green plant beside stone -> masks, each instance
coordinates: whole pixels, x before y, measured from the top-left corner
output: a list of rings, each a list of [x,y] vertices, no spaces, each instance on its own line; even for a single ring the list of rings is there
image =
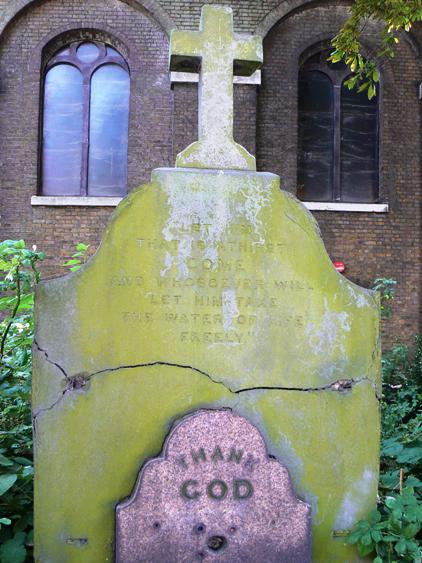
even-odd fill
[[[25,248],[24,241],[7,240],[0,243],[0,559],[1,563],[21,563],[32,560],[32,489],[33,473],[32,450],[32,429],[30,405],[32,358],[31,350],[33,335],[33,289],[40,276],[36,264],[45,257],[43,253]]]
[[[347,538],[348,543],[356,544],[360,555],[364,556],[374,554],[374,563],[393,562],[419,563],[421,559],[422,493],[422,415],[422,337],[415,337],[415,342],[412,348],[402,345],[398,345],[384,355],[382,362],[383,380],[383,394],[381,402],[382,416],[382,432],[380,470],[379,503],[378,509],[369,515],[368,519],[358,522]]]
[[[87,258],[87,252],[90,246],[83,243],[78,243],[75,247],[75,251],[72,255],[70,259],[63,264],[66,268],[67,266],[72,273],[80,269],[82,265],[86,262]]]

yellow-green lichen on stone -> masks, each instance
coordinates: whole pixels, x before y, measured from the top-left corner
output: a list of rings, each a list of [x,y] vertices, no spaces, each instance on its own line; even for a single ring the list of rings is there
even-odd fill
[[[256,424],[267,440],[268,449],[289,468],[297,494],[311,504],[313,512],[313,561],[322,563],[359,561],[351,547],[345,547],[343,539],[333,539],[331,533],[364,516],[375,503],[378,468],[379,308],[374,293],[356,286],[336,272],[323,246],[315,220],[297,200],[279,189],[279,178],[273,174],[217,170],[157,169],[150,184],[141,187],[119,205],[96,254],[79,272],[41,284],[36,297],[37,324],[34,370],[34,401],[36,460],[36,560],[44,563],[57,561],[81,563],[113,561],[114,506],[130,493],[142,462],[158,454],[173,421],[200,408],[232,408]]]

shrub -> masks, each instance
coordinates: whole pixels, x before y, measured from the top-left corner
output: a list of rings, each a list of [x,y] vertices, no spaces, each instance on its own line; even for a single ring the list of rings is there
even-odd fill
[[[33,288],[39,279],[38,262],[44,258],[43,254],[26,248],[24,241],[6,241],[0,243],[0,444],[0,559],[2,563],[21,563],[32,560],[32,490],[33,472],[32,449],[32,429],[30,405],[32,359],[31,350],[33,334]]]
[[[347,538],[348,543],[356,544],[360,555],[365,556],[376,552],[375,563],[390,562],[417,563],[421,561],[420,542],[420,534],[422,523],[422,505],[421,501],[422,483],[419,478],[422,474],[422,337],[416,337],[413,349],[400,344],[384,355],[382,362],[383,376],[383,395],[381,403],[382,421],[379,502],[378,510],[371,513],[368,519],[358,522]]]

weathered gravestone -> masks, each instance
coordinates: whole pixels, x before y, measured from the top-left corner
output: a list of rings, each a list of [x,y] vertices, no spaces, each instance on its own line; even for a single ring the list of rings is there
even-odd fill
[[[289,469],[295,494],[312,506],[312,562],[358,562],[357,552],[335,533],[349,527],[375,506],[378,472],[379,311],[374,294],[349,282],[334,270],[312,217],[295,198],[281,190],[277,175],[254,172],[254,159],[232,140],[232,72],[252,72],[262,59],[261,42],[233,35],[229,8],[206,6],[202,14],[202,31],[194,33],[175,32],[172,38],[172,68],[196,68],[201,57],[200,139],[178,157],[179,168],[154,170],[151,183],[143,186],[119,205],[95,257],[77,273],[43,283],[37,292],[33,406],[36,456],[35,501],[35,536],[36,560],[45,563],[100,563],[113,560],[115,551],[116,506],[131,494],[141,466],[161,452],[166,436],[175,421],[198,410],[229,408],[252,423],[264,437],[268,451]],[[165,494],[157,483],[156,495]]]
[[[149,461],[143,469],[132,497],[117,507],[116,563],[159,562],[163,563],[201,561],[207,559],[237,563],[257,562],[276,563],[304,563],[310,561],[309,507],[294,497],[288,472],[278,461],[269,458],[261,435],[249,422],[230,411],[201,411],[190,416],[174,429],[167,440],[163,457]]]

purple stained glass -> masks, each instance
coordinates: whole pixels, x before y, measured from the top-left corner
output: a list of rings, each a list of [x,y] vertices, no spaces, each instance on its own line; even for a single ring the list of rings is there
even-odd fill
[[[299,77],[299,97],[298,101],[299,111],[298,136],[298,197],[303,200],[314,201],[328,201],[332,198],[333,184],[333,161],[334,157],[333,146],[334,124],[333,99],[333,87],[330,78],[326,75],[317,71],[302,71]]]
[[[349,202],[376,202],[378,195],[378,106],[376,98],[369,100],[366,91],[358,93],[356,88],[349,90],[343,83],[341,95],[341,182],[342,200]]]
[[[76,68],[67,64],[59,64],[50,69],[46,74],[44,86],[44,101],[42,167],[42,195],[79,195],[81,182],[83,111],[83,78],[81,72]]]
[[[99,54],[99,50],[97,46],[93,43],[83,43],[78,47],[77,51],[77,55],[80,60],[85,63],[90,63],[94,61],[98,58]]]
[[[88,195],[95,196],[108,196],[125,195],[127,179],[128,122],[129,108],[130,79],[127,71],[115,64],[108,64],[101,67],[93,74],[91,84],[90,127],[88,177]]]
[[[121,60],[122,61],[124,61],[123,57],[120,54],[117,50],[109,46],[107,46],[107,56],[115,57]]]

